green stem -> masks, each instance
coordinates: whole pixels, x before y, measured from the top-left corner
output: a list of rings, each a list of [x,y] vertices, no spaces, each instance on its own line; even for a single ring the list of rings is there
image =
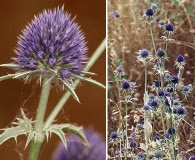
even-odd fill
[[[41,93],[40,99],[37,112],[36,119],[34,127],[34,131],[39,134],[43,134],[42,129],[43,129],[43,125],[44,117],[48,101],[50,91],[51,81],[48,81],[48,80],[46,77],[43,81],[43,83]],[[39,153],[41,146],[42,143],[44,139],[44,135],[41,136],[43,137],[37,137],[37,139],[34,138],[31,142],[29,154],[28,160],[37,160],[38,158]]]
[[[144,97],[144,105],[146,105],[147,101],[146,103],[147,89],[147,66],[145,63],[144,68],[145,78],[145,82]],[[146,150],[147,148],[146,159],[147,160],[148,160],[148,142],[146,134],[146,129],[144,126],[144,135],[146,143],[146,148],[147,146]],[[146,111],[144,111],[144,121],[146,121]]]
[[[47,119],[44,125],[44,128],[48,128],[52,123],[67,101],[71,95],[71,94],[68,90],[62,97],[57,104]],[[105,50],[106,46],[106,39],[104,39],[100,45],[93,54],[92,56],[88,62],[84,69],[84,71],[89,71],[89,70],[94,64],[103,52]],[[79,78],[78,80],[77,78],[73,84],[73,88],[76,88],[80,82]]]
[[[152,42],[155,53],[156,55],[156,46],[155,46],[153,34],[151,25],[149,25],[151,37],[152,38]]]
[[[128,136],[127,123],[127,119],[128,107],[127,100],[126,103],[126,122],[125,120],[126,126],[125,124],[126,128],[126,148],[128,148]],[[127,151],[125,155],[125,160],[127,160]],[[127,93],[125,93],[125,99],[127,99]]]

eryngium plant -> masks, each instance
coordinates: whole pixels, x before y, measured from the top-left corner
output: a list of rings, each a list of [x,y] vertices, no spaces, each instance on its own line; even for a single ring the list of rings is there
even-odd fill
[[[64,7],[51,10],[47,10],[35,17],[33,21],[24,29],[22,34],[19,38],[17,47],[15,51],[18,57],[12,59],[16,60],[12,63],[0,65],[16,70],[16,74],[9,74],[0,78],[0,81],[10,78],[22,78],[26,81],[29,81],[33,78],[37,77],[42,87],[40,99],[37,111],[36,120],[29,119],[21,108],[21,117],[17,117],[15,122],[12,122],[12,127],[4,129],[4,131],[0,137],[0,144],[11,138],[17,138],[17,136],[24,134],[28,136],[26,143],[26,147],[31,141],[31,145],[29,153],[29,160],[33,160],[37,159],[41,145],[45,138],[48,139],[52,133],[53,133],[59,136],[65,147],[67,147],[66,138],[64,132],[70,132],[75,134],[80,137],[85,144],[88,144],[87,140],[81,129],[83,128],[68,124],[52,124],[55,118],[71,94],[72,94],[77,101],[79,101],[78,97],[73,89],[78,85],[80,79],[104,88],[103,85],[94,80],[84,77],[86,74],[90,75],[94,75],[94,73],[87,72],[105,49],[105,39],[101,44],[90,60],[87,62],[86,52],[87,50],[85,39],[79,25],[75,22],[75,18],[71,19],[69,14],[64,12]],[[66,88],[70,93],[65,93],[56,106],[46,121],[44,123],[44,118],[52,82],[57,83],[62,88]]]

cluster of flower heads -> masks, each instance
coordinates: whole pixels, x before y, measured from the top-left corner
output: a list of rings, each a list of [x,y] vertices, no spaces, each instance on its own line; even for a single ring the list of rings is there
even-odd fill
[[[36,75],[46,76],[50,78],[56,78],[61,79],[67,82],[74,74],[79,75],[83,70],[83,66],[86,62],[87,59],[86,54],[87,49],[86,46],[85,38],[79,26],[75,21],[75,18],[71,19],[69,14],[66,12],[65,14],[63,7],[61,9],[47,10],[35,17],[29,25],[24,29],[22,34],[19,38],[17,47],[15,51],[18,57],[14,59],[17,65],[15,69],[20,72],[24,72],[39,73]]]
[[[105,160],[106,158],[106,145],[105,143],[99,134],[90,129],[85,129],[84,132],[87,139],[89,143],[89,146],[84,146],[81,141],[77,136],[73,135],[67,136],[67,150],[64,146],[64,144],[60,143],[57,148],[54,154],[53,159],[54,160],[95,160]]]

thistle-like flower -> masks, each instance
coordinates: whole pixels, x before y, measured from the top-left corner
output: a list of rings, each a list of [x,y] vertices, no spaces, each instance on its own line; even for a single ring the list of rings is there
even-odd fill
[[[18,64],[16,68],[19,72],[24,72],[24,71],[37,73],[37,75],[42,77],[46,76],[50,78],[57,78],[66,81],[70,80],[72,75],[79,75],[83,69],[83,65],[87,59],[86,54],[87,49],[86,46],[85,38],[78,24],[74,20],[70,18],[70,14],[64,13],[63,8],[59,9],[52,10],[46,10],[42,13],[35,17],[33,21],[23,30],[23,34],[19,38],[17,47],[15,51],[18,56],[17,58],[14,58],[15,62]]]
[[[59,82],[61,81],[65,87],[72,93],[77,100],[79,100],[71,87],[71,85],[75,79],[80,79],[89,82],[96,83],[93,80],[83,77],[83,74],[94,74],[92,73],[83,71],[87,58],[86,55],[87,48],[86,45],[85,38],[81,30],[79,25],[75,22],[75,18],[71,19],[69,14],[66,12],[64,12],[64,7],[52,10],[46,10],[34,18],[31,23],[27,25],[18,39],[18,44],[14,52],[19,56],[14,58],[15,62],[10,64],[6,64],[0,65],[5,67],[14,68],[17,72],[13,78],[23,78],[27,81],[34,77],[39,77],[40,84],[43,78],[47,78],[46,79]]]
[[[84,132],[89,143],[89,146],[84,146],[78,137],[73,135],[67,136],[67,148],[66,150],[64,146],[61,142],[58,146],[54,154],[53,159],[54,160],[105,160],[106,158],[106,146],[103,140],[100,135],[95,132],[91,130],[84,130]]]

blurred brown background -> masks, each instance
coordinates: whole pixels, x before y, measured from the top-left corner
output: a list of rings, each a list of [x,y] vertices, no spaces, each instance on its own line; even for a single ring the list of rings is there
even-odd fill
[[[88,52],[89,58],[104,38],[106,34],[106,4],[105,0],[92,1],[90,0],[81,1],[75,0],[35,0],[31,1],[21,0],[19,1],[3,1],[0,5],[0,17],[1,21],[0,30],[0,64],[8,63],[12,61],[11,58],[16,56],[13,50],[16,46],[17,41],[17,37],[28,22],[31,22],[34,16],[46,9],[64,5],[65,10],[72,14],[72,18],[77,15],[76,21],[81,25],[81,28],[85,34],[89,50]],[[82,104],[78,103],[71,97],[58,117],[57,123],[70,122],[85,126],[92,126],[97,131],[101,133],[104,138],[106,133],[106,91],[95,86],[82,82],[76,91]],[[29,84],[24,84],[23,80],[8,80],[0,82],[0,128],[8,127],[15,117],[20,114],[19,108],[23,107],[28,115],[28,117],[35,117],[40,93],[40,86],[34,81]],[[28,148],[24,150],[24,141],[27,137],[18,137],[17,146],[13,138],[0,146],[0,160],[14,160],[27,159]],[[96,76],[92,77],[105,85],[106,73],[106,59],[105,52],[95,64],[90,71],[99,74]],[[59,141],[58,137],[52,136],[48,143],[43,145],[40,156],[40,160],[50,160],[55,147]],[[46,116],[50,113],[53,108],[64,92],[54,87],[51,93]],[[0,68],[0,77],[8,73],[13,73],[13,71],[4,68]]]

